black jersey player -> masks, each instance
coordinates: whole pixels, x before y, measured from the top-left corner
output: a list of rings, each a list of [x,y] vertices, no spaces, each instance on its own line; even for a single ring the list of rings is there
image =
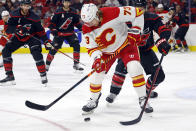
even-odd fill
[[[12,12],[11,11],[10,17],[6,26],[6,33],[9,34],[13,34],[13,36],[10,40],[6,45],[2,52],[3,59],[5,71],[7,76],[4,80],[0,80],[0,84],[11,83],[11,84],[15,84],[15,80],[12,68],[13,66],[13,60],[11,56],[13,52],[21,47],[21,46],[28,45],[31,53],[35,61],[36,65],[41,77],[42,83],[42,84],[46,85],[47,81],[48,82],[46,74],[46,70],[45,65],[41,51],[42,51],[40,39],[41,41],[42,39],[45,44],[49,44],[50,40],[47,37],[44,29],[41,24],[40,18],[31,10],[31,1],[29,0],[22,0],[19,8]]]
[[[75,9],[70,7],[71,2],[70,1],[72,0],[63,0],[62,3],[63,5],[64,6],[58,9],[57,10],[51,20],[51,23],[49,27],[51,31],[54,36],[53,42],[53,46],[56,48],[50,51],[47,57],[46,62],[46,68],[48,72],[49,68],[49,67],[51,63],[54,58],[54,56],[57,52],[57,50],[55,49],[60,49],[62,45],[64,40],[66,40],[73,49],[74,52],[73,53],[74,63],[73,68],[76,70],[82,71],[83,69],[83,68],[79,66],[80,54],[80,48],[79,41],[75,33],[74,32],[74,27],[77,27],[80,31],[82,27],[82,25],[80,22],[80,15],[76,14],[76,10]]]
[[[151,87],[153,76],[154,78],[155,71],[158,65],[159,61],[155,53],[152,49],[155,43],[156,44],[160,53],[164,54],[162,55],[167,55],[171,47],[170,46],[167,41],[169,39],[171,32],[162,22],[160,17],[157,15],[152,13],[146,12],[144,14],[144,33],[149,35],[145,45],[139,47],[140,54],[141,64],[143,67],[146,74],[149,75],[146,85],[147,92],[150,87]],[[120,58],[117,65],[115,69],[115,72],[112,79],[112,85],[111,83],[110,93],[106,99],[107,102],[112,103],[116,97],[120,92],[122,86],[124,82],[127,72],[126,68],[123,63],[123,62]],[[164,80],[165,76],[163,69],[161,68],[158,74],[155,84],[153,85],[153,89]],[[134,1],[136,7],[144,7],[147,5],[146,4],[145,0],[135,0],[135,3]],[[159,34],[160,38],[154,43],[153,35],[153,31],[157,32]],[[150,98],[154,98],[158,96],[157,92],[152,91]]]
[[[189,24],[188,19],[185,14],[181,9],[180,5],[176,5],[176,14],[173,20],[174,24],[177,24],[179,27],[176,32],[174,37],[175,37],[177,45],[178,45],[178,49],[175,51],[179,52],[188,51],[188,47],[187,43],[185,39],[186,34],[189,28]],[[184,46],[184,51],[183,49]]]

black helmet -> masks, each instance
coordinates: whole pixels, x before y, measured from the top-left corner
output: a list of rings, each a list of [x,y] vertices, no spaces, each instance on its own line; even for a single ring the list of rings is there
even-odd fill
[[[146,5],[146,0],[134,0],[134,6],[137,7],[145,7]]]
[[[21,4],[31,4],[31,0],[21,0]]]

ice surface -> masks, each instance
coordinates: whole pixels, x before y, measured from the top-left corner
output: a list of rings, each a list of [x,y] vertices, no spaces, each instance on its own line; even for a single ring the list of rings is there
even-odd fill
[[[71,87],[91,71],[88,54],[81,54],[81,62],[86,63],[85,71],[81,74],[73,72],[73,61],[61,54],[56,55],[48,73],[48,87],[41,87],[41,81],[34,62],[32,56],[28,54],[23,55],[15,54],[13,55],[14,65],[14,71],[16,82],[16,86],[0,86],[0,131],[195,131],[196,129],[196,74],[196,53],[189,53],[177,54],[171,53],[163,59],[163,67],[166,74],[166,79],[156,90],[159,94],[158,99],[151,99],[150,102],[154,109],[154,113],[150,114],[144,114],[141,122],[135,125],[129,126],[123,126],[119,124],[119,121],[130,120],[135,119],[138,115],[140,111],[137,96],[132,86],[131,80],[128,75],[127,77],[121,93],[113,104],[109,106],[106,105],[105,99],[109,92],[112,75],[114,71],[114,66],[113,66],[103,82],[102,96],[100,100],[99,106],[91,116],[91,121],[87,122],[84,122],[84,117],[80,114],[82,113],[81,108],[86,103],[90,96],[88,79],[83,82],[47,111],[38,111],[27,108],[24,103],[27,100],[41,104],[48,104],[54,100]],[[5,77],[3,67],[0,70],[0,80]],[[45,54],[43,58],[47,58]]]

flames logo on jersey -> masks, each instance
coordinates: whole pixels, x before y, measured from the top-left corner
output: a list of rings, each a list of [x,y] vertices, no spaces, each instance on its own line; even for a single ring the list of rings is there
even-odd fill
[[[116,35],[111,36],[111,39],[109,40],[106,38],[109,32],[110,35],[114,30],[111,28],[109,28],[105,30],[100,34],[102,35],[100,35],[97,37],[96,37],[95,41],[101,48],[102,46],[107,47],[109,45],[113,44],[114,43],[116,39]]]

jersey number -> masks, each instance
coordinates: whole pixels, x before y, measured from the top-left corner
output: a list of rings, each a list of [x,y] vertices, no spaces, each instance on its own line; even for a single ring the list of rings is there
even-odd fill
[[[131,15],[131,8],[129,7],[123,7],[124,9],[124,15],[128,15],[126,14]]]

